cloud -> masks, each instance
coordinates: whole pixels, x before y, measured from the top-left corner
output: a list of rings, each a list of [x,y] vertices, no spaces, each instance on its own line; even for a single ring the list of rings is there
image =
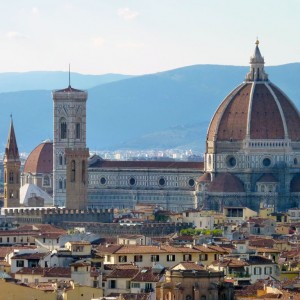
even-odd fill
[[[93,45],[97,47],[103,47],[104,43],[105,45],[105,40],[101,37],[96,37],[94,38],[93,39]]]
[[[35,15],[39,15],[40,12],[38,8],[37,7],[33,7],[32,10],[32,14]]]
[[[5,36],[6,36],[6,38],[11,40],[24,39],[28,39],[28,37],[27,36],[20,33],[21,32],[13,31],[9,31],[11,32],[7,32]]]
[[[144,47],[144,44],[143,43],[131,42],[123,42],[125,43],[120,43],[116,45],[119,48],[129,48],[133,49],[133,48],[137,49],[135,48],[140,48]]]
[[[139,15],[139,12],[131,10],[132,9],[126,8],[120,8],[117,13],[118,15],[119,16],[123,18],[125,20],[131,20],[135,18]]]

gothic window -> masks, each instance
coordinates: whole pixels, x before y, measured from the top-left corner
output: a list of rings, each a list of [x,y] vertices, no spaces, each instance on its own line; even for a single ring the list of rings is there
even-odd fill
[[[67,137],[67,124],[65,119],[63,117],[60,122],[60,139],[66,139]]]
[[[59,189],[62,190],[63,188],[63,182],[61,178],[59,181]]]
[[[85,162],[83,159],[82,164],[82,183],[86,184],[85,183],[86,179],[85,180],[86,175],[85,171],[86,173],[85,166]]]
[[[80,123],[76,123],[76,127],[75,132],[76,139],[80,139],[81,137],[81,128]]]
[[[7,174],[5,169],[4,176],[4,183],[8,182],[7,181]]]
[[[50,179],[48,175],[46,175],[45,177],[44,175],[43,182],[43,186],[50,186]]]
[[[75,182],[76,167],[75,160],[72,160],[71,165],[71,182]]]
[[[63,163],[63,157],[60,153],[59,155],[59,165],[62,165]]]
[[[14,183],[14,173],[11,171],[9,174],[9,182],[10,184]]]
[[[14,195],[12,190],[10,190],[9,193],[9,197],[10,199],[13,198]]]
[[[66,189],[66,179],[64,179],[64,189]]]

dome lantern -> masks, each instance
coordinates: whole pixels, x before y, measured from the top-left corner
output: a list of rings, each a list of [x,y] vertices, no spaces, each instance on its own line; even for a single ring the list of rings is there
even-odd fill
[[[250,71],[246,76],[246,77],[245,81],[249,82],[250,81],[268,81],[268,75],[265,73],[264,68],[264,58],[261,54],[258,46],[259,44],[259,40],[256,40],[256,45],[253,56],[250,57]]]

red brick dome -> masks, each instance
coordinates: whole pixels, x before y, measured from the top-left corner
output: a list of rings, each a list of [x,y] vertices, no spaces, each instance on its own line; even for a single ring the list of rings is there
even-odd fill
[[[264,71],[264,60],[260,53],[257,42],[254,54],[251,58],[251,64],[250,71],[247,75],[245,81],[227,96],[218,108],[212,119],[208,130],[207,141],[240,141],[245,139],[246,137],[254,140],[261,139],[265,140],[272,139],[289,139],[293,141],[300,141],[300,121],[299,112],[288,97],[276,86],[269,81],[267,75]]]
[[[222,173],[218,174],[208,187],[208,191],[211,192],[234,193],[235,192],[241,193],[239,192],[244,192],[244,186],[242,182],[239,178],[232,174],[225,172],[227,173]]]
[[[30,173],[34,174],[41,173],[52,173],[53,171],[53,145],[52,141],[47,140],[38,145],[29,155],[25,163],[24,168],[24,173]]]

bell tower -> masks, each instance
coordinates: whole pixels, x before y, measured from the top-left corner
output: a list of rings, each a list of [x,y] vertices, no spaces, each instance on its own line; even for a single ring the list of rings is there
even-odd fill
[[[19,207],[20,205],[19,195],[20,185],[20,166],[21,164],[17,145],[13,123],[12,117],[11,115],[11,120],[8,138],[3,161],[4,165],[4,207],[8,208],[9,207]]]
[[[66,148],[72,153],[72,158],[75,162],[76,172],[81,168],[76,167],[78,162],[77,160],[76,153],[80,156],[80,160],[82,160],[81,154],[83,151],[87,160],[88,154],[88,150],[86,147],[86,103],[88,95],[86,91],[84,91],[72,88],[70,82],[70,76],[69,79],[69,86],[64,89],[52,91],[53,101],[53,108],[54,118],[53,123],[54,127],[53,150],[53,193],[54,205],[61,206],[66,206],[67,176],[67,165],[70,164],[66,155]]]

